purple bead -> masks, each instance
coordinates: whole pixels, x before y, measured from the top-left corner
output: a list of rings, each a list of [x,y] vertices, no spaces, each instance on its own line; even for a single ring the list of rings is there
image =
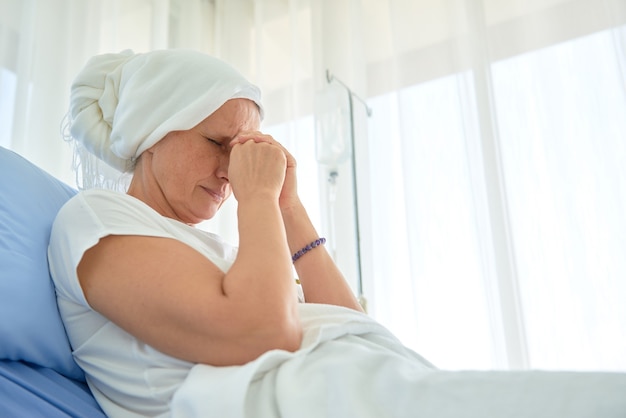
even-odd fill
[[[312,242],[308,244],[297,252],[293,254],[292,258],[292,262],[294,262],[301,257],[306,253],[311,250],[320,245],[324,244],[326,241],[326,239],[322,237],[323,238],[319,238]]]

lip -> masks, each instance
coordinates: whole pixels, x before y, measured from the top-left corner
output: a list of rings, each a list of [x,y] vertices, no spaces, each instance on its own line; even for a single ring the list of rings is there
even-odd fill
[[[215,200],[219,202],[223,201],[225,197],[225,193],[221,192],[222,191],[217,191],[201,186],[202,189],[206,191],[209,195],[211,195],[214,199]]]

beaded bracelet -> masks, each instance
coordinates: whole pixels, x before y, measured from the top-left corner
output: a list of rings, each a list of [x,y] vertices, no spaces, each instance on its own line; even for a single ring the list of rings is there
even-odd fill
[[[321,237],[314,241],[304,247],[297,252],[293,254],[292,259],[293,263],[305,254],[316,247],[325,244],[326,240],[325,238]]]

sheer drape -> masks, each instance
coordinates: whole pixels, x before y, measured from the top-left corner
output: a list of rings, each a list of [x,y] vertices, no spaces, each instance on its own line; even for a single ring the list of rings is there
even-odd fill
[[[439,40],[405,54],[397,54],[387,63],[370,67],[372,77],[389,73],[398,90],[371,99],[375,115],[368,143],[375,159],[371,171],[385,177],[372,187],[372,195],[380,196],[394,183],[392,202],[372,202],[380,211],[375,218],[403,221],[373,224],[377,243],[384,242],[391,247],[386,254],[394,265],[385,264],[375,257],[375,277],[394,277],[390,282],[373,278],[375,298],[385,295],[392,301],[380,317],[436,363],[452,367],[475,367],[626,368],[621,356],[626,342],[626,314],[619,300],[625,295],[623,265],[617,254],[624,252],[623,230],[625,223],[618,214],[623,206],[626,173],[624,169],[625,90],[624,75],[624,3],[612,2],[513,2],[462,2],[456,2],[459,14],[447,13],[442,2],[430,10],[430,24],[418,25],[413,34],[440,24]],[[410,26],[405,15],[391,19],[403,43]],[[394,146],[378,143],[386,132],[394,139]],[[396,252],[398,242],[409,249]],[[398,274],[411,280],[397,280]]]
[[[626,309],[621,301],[626,297],[626,222],[623,215],[626,195],[626,4],[620,0],[137,0],[0,0],[0,144],[14,149],[71,184],[71,149],[60,140],[59,125],[67,107],[67,93],[72,77],[90,55],[129,48],[139,51],[168,47],[194,48],[225,58],[262,87],[268,113],[263,127],[292,149],[299,162],[300,190],[339,264],[356,289],[359,264],[370,313],[434,363],[444,368],[509,368],[626,369]],[[315,116],[318,94],[328,88],[326,69],[344,82],[373,109],[370,118],[359,101],[354,108],[361,260],[358,265],[351,161],[320,165],[316,158]],[[222,215],[205,226],[236,240],[233,224],[234,201]]]
[[[2,68],[1,107],[3,126],[0,131],[0,144],[12,148],[47,170],[71,184],[75,180],[71,170],[72,152],[60,139],[61,122],[68,108],[69,86],[73,77],[88,58],[94,54],[131,48],[139,51],[167,47],[168,1],[127,1],[67,0],[40,1],[35,0],[0,0],[0,64]]]

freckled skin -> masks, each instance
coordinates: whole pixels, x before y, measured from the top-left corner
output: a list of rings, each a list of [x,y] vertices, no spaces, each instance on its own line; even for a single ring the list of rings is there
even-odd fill
[[[231,147],[230,143],[240,132],[257,130],[260,123],[259,110],[255,103],[246,99],[234,99],[228,101],[216,111],[190,130],[172,132],[148,150],[142,154],[132,180],[128,193],[146,203],[162,215],[190,224],[195,224],[213,217],[232,192],[228,177]]]

